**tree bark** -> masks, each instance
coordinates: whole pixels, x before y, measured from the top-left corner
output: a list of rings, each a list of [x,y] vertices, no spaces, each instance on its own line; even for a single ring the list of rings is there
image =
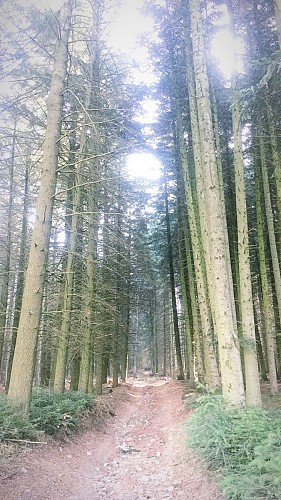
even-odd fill
[[[232,91],[232,122],[234,142],[234,157],[235,179],[236,203],[238,242],[239,280],[239,295],[241,312],[242,328],[242,336],[244,360],[244,368],[246,388],[246,402],[247,406],[261,406],[261,397],[257,356],[255,332],[254,313],[252,291],[249,244],[247,206],[246,205],[246,192],[244,174],[244,161],[242,145],[241,120],[238,89],[238,76],[237,71],[233,69],[231,81]],[[233,9],[231,0],[228,0],[227,4],[230,21],[230,28],[233,38],[235,38],[234,17]]]
[[[269,372],[270,388],[272,394],[278,394],[277,378],[275,356],[275,339],[273,330],[273,326],[269,286],[266,265],[266,256],[263,231],[264,223],[262,215],[260,187],[261,189],[261,181],[258,169],[258,165],[256,165],[255,180],[256,211],[257,221],[258,245],[259,255],[259,260],[262,292],[264,319],[266,337],[267,355]],[[263,134],[261,127],[259,125],[258,130],[262,178],[262,182],[264,194],[266,215],[270,242],[271,254],[273,250],[272,262],[274,278],[278,280],[280,276],[279,266],[277,256],[276,241],[275,243],[273,220],[269,187],[268,175],[267,171],[265,155],[265,148]],[[273,269],[278,265],[278,269]]]
[[[47,126],[43,149],[42,168],[40,186],[37,202],[35,223],[32,235],[31,245],[22,302],[22,306],[9,388],[8,395],[9,400],[16,404],[21,404],[26,411],[29,407],[32,385],[37,339],[40,322],[42,305],[44,283],[48,254],[52,217],[54,198],[56,186],[57,170],[63,101],[63,94],[67,69],[67,52],[71,15],[73,6],[72,0],[68,0],[64,5],[60,14],[60,30],[57,42],[56,52],[47,106],[48,113]]]
[[[194,386],[194,363],[193,342],[194,336],[191,319],[189,315],[188,298],[187,286],[188,280],[188,272],[186,268],[187,267],[185,259],[186,251],[185,247],[184,234],[182,227],[182,218],[180,218],[180,223],[178,233],[179,258],[179,262],[181,282],[182,298],[184,314],[185,330],[186,354],[186,362],[188,370],[188,375],[189,381],[192,387]],[[197,330],[197,336],[199,333]],[[202,368],[200,371],[202,372]]]
[[[230,288],[229,275],[230,271],[226,256],[227,251],[226,244],[227,244],[223,219],[222,215],[224,211],[221,205],[221,199],[215,150],[212,119],[207,72],[204,54],[204,47],[200,4],[200,0],[190,0],[191,27],[197,104],[200,130],[201,157],[204,181],[204,193],[206,197],[206,225],[208,232],[203,239],[205,251],[211,264],[208,274],[208,283],[213,282],[212,292],[210,298],[214,313],[215,325],[218,341],[219,353],[222,381],[222,390],[224,398],[229,404],[239,407],[244,404],[245,398],[240,353],[236,321],[233,312],[235,310],[233,289]]]
[[[277,246],[274,227],[273,214],[270,192],[270,189],[266,162],[265,143],[263,133],[261,129],[260,130],[261,133],[259,142],[261,162],[264,196],[269,239],[271,255],[273,273],[277,304],[278,304],[279,321],[281,321],[281,275],[278,257]]]
[[[125,306],[126,316],[124,328],[123,342],[123,346],[121,354],[121,379],[122,383],[126,383],[127,378],[128,362],[129,339],[130,333],[130,321],[131,291],[131,232],[132,234],[131,222],[129,222],[129,234],[127,240],[127,257],[128,265],[126,275],[126,285]]]
[[[29,192],[29,163],[30,159],[28,154],[28,158],[25,170],[25,183],[23,205],[22,225],[21,230],[20,247],[18,265],[19,266],[16,290],[14,310],[14,314],[12,331],[10,352],[9,357],[6,382],[5,388],[7,393],[9,387],[11,371],[13,360],[16,341],[22,303],[26,263],[27,251],[27,232],[28,214]]]
[[[186,202],[189,221],[190,232],[193,255],[199,305],[199,309],[203,335],[205,379],[207,386],[212,389],[217,388],[220,384],[219,376],[214,347],[212,325],[212,320],[210,312],[208,295],[207,290],[207,283],[205,262],[202,250],[202,243],[200,237],[200,223],[196,216],[194,198],[192,191],[189,172],[186,146],[184,142],[182,119],[179,111],[177,108],[177,134],[178,144],[185,190]],[[198,368],[200,368],[200,360],[201,354],[200,339],[197,335],[195,336],[197,359],[199,364]],[[193,133],[194,147],[196,151],[196,137],[195,128],[193,125]],[[193,115],[192,122],[197,120]],[[190,108],[192,116],[194,109]]]
[[[98,226],[95,220],[95,214],[97,207],[97,194],[93,186],[89,186],[88,191],[88,209],[89,213],[88,234],[87,259],[86,264],[86,272],[87,282],[85,296],[85,308],[82,339],[80,372],[78,389],[87,393],[89,390],[89,380],[91,361],[91,348],[93,344],[92,339],[93,323],[94,305],[95,283],[96,248]]]
[[[95,18],[90,48],[90,61],[89,61],[91,72],[87,84],[82,125],[81,126],[81,133],[78,157],[75,172],[76,185],[74,191],[70,234],[67,261],[65,275],[63,300],[61,326],[57,347],[56,364],[54,379],[54,391],[61,394],[65,388],[65,374],[67,359],[67,353],[69,338],[73,294],[74,274],[74,263],[77,250],[77,236],[80,218],[82,192],[83,176],[83,169],[85,164],[86,156],[87,130],[91,105],[97,53],[96,28]]]
[[[167,182],[165,178],[165,187],[164,185],[165,193],[165,207],[166,221],[167,243],[168,260],[169,268],[171,290],[172,306],[173,317],[174,333],[176,353],[178,374],[178,379],[183,381],[184,377],[184,373],[182,359],[180,337],[178,321],[178,317],[176,299],[175,290],[174,267],[173,260],[171,235],[170,226],[169,210],[168,203]]]
[[[6,254],[3,269],[3,281],[1,285],[0,304],[0,364],[2,368],[2,359],[4,343],[6,325],[8,300],[9,290],[10,270],[11,262],[11,248],[12,226],[13,207],[14,187],[14,169],[16,145],[16,135],[17,121],[18,120],[14,119],[13,134],[12,138],[10,167],[9,176],[9,198],[7,220]]]
[[[276,190],[276,197],[277,223],[275,229],[277,236],[279,255],[279,264],[281,261],[281,158],[277,139],[275,123],[275,119],[270,98],[266,93],[265,98],[265,102],[267,115],[268,137],[271,149],[272,156],[272,160]]]

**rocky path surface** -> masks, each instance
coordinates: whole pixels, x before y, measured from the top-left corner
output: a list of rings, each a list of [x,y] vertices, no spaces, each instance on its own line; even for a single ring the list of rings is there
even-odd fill
[[[116,389],[113,393],[115,405],[114,415],[108,419],[101,430],[88,431],[79,436],[70,444],[57,445],[29,453],[16,464],[16,473],[0,480],[0,498],[4,500],[103,500],[141,500],[145,499],[158,500],[222,500],[215,483],[200,461],[185,447],[186,435],[184,425],[189,413],[182,400],[182,386],[174,381],[159,380],[149,383],[142,381]]]

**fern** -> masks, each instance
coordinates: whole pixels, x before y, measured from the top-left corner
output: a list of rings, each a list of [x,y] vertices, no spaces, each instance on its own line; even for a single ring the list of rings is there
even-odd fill
[[[281,412],[256,408],[245,410],[236,410],[227,408],[221,396],[204,396],[197,399],[194,412],[188,421],[188,445],[194,447],[203,456],[210,468],[219,471],[223,477],[221,484],[224,491],[228,498],[234,500],[266,499],[281,500]]]

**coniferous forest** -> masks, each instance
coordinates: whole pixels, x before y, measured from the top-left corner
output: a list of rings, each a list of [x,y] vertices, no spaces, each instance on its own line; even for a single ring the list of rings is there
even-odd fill
[[[0,424],[7,408],[20,408],[26,422],[44,391],[61,402],[69,392],[76,404],[81,394],[86,408],[111,379],[113,389],[144,372],[185,382],[190,391],[205,393],[197,400],[190,425],[191,443],[217,471],[227,471],[224,487],[229,498],[281,498],[281,419],[278,389],[281,373],[281,83],[281,0],[155,0],[142,2],[142,13],[153,21],[153,31],[143,34],[138,42],[146,51],[152,77],[135,78],[136,65],[112,45],[109,31],[119,4],[111,0],[69,0],[47,7],[35,2],[1,0],[0,73],[0,189],[0,380],[3,393],[0,398]],[[145,165],[151,155],[160,166],[159,178],[147,178]],[[223,65],[216,55],[214,41],[222,45],[231,40]],[[129,156],[143,162],[143,172],[127,168]],[[142,121],[145,106],[156,106],[155,116]],[[210,441],[202,444],[202,436],[210,434]]]

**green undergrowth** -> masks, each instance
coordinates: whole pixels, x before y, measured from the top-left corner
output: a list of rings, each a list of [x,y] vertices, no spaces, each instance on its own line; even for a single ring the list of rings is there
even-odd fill
[[[31,402],[29,416],[22,412],[21,408],[10,404],[5,395],[0,395],[0,441],[35,440],[39,440],[43,432],[49,435],[53,435],[65,433],[67,434],[76,428],[79,417],[94,405],[94,396],[85,394],[80,392],[68,391],[62,394],[55,394],[46,389],[39,388],[34,390]]]
[[[211,469],[218,472],[222,478],[221,485],[227,498],[235,500],[257,500],[264,499],[281,500],[281,411],[277,409],[270,409],[254,408],[246,410],[237,410],[227,408],[221,396],[200,396],[193,404],[195,409],[188,421],[188,445],[196,449],[203,457]]]

